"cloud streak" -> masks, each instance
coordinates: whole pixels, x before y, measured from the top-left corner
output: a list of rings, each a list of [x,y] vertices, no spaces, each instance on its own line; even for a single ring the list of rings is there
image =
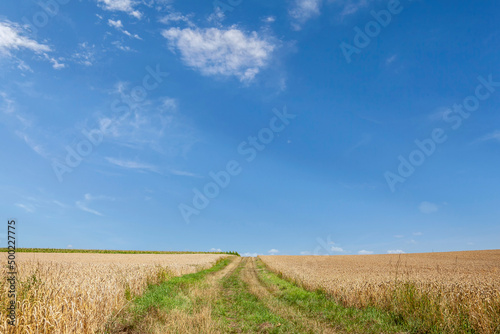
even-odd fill
[[[158,168],[156,166],[148,164],[127,160],[122,160],[109,157],[104,158],[110,163],[117,166],[127,169],[140,170],[146,170],[154,172],[158,172]]]
[[[25,36],[23,36],[21,27],[17,24],[13,23],[9,21],[0,21],[0,55],[11,56],[11,51],[15,50],[26,49],[38,53],[50,52],[51,48],[47,45],[39,43]]]
[[[119,11],[124,12],[140,20],[143,14],[139,11],[134,8],[135,2],[131,0],[97,0],[100,4],[102,9],[110,11]]]

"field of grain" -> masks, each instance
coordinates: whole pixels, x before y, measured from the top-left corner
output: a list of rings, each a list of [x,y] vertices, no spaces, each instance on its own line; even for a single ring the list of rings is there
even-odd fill
[[[177,254],[173,255],[143,254],[99,254],[87,253],[83,254],[69,253],[17,253],[18,272],[17,293],[17,327],[8,326],[6,310],[9,299],[7,295],[8,288],[6,278],[7,253],[0,253],[1,268],[0,273],[0,333],[95,333],[101,331],[126,304],[134,296],[140,294],[149,283],[156,283],[169,277],[190,273],[210,267],[219,259],[226,256],[221,254]]]
[[[481,251],[388,255],[302,256],[260,256],[261,260],[274,272],[311,290],[321,289],[345,306],[352,306],[360,308],[372,306],[392,312],[396,317],[426,331],[458,332],[500,333],[500,249],[490,251]]]

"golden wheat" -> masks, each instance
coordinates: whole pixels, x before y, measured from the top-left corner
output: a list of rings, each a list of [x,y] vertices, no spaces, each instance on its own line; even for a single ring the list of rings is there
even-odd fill
[[[457,332],[468,326],[480,333],[500,333],[500,250],[482,251],[389,255],[315,256],[260,256],[265,264],[273,271],[309,289],[320,289],[331,295],[339,302],[346,306],[362,307],[373,306],[393,312],[407,319],[417,319],[421,325],[430,328],[437,328],[445,332]]]
[[[8,326],[6,309],[8,301],[6,275],[7,254],[3,253],[0,257],[1,264],[0,299],[0,333],[94,333],[103,331],[106,325],[127,303],[133,296],[141,293],[148,283],[156,283],[169,277],[194,272],[211,266],[224,255],[206,254],[159,255],[155,254],[119,254],[23,253],[17,253],[18,272],[17,281],[17,326]]]

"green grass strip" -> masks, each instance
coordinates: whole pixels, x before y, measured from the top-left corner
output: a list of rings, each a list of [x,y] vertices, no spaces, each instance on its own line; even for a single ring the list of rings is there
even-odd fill
[[[229,264],[231,260],[227,258],[220,260],[213,266],[211,268],[194,273],[172,278],[158,285],[150,285],[144,294],[134,300],[134,304],[131,311],[137,316],[143,316],[149,309],[153,307],[165,310],[171,310],[175,308],[186,309],[190,309],[192,305],[190,300],[186,296],[185,291],[196,284],[200,284],[205,277],[209,274],[221,270]]]
[[[229,276],[222,279],[223,295],[219,300],[215,308],[214,316],[219,317],[227,333],[299,333],[290,322],[274,314],[255,296],[248,291],[247,284],[241,280],[240,274],[244,264],[242,260],[237,269]]]
[[[330,324],[341,331],[363,333],[401,333],[402,331],[416,333],[403,323],[398,323],[398,319],[389,313],[373,308],[358,309],[353,307],[345,307],[335,302],[332,298],[322,291],[308,291],[286,280],[279,277],[267,269],[260,259],[257,259],[258,276],[261,281],[272,293],[277,298],[281,301],[300,310],[303,314]]]

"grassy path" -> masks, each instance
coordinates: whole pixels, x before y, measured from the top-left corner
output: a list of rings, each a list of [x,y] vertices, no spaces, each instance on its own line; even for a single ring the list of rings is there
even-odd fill
[[[145,294],[135,299],[131,305],[117,321],[109,326],[108,333],[300,333],[404,333],[390,316],[374,310],[359,310],[341,307],[320,293],[307,291],[278,277],[264,268],[263,264],[253,258],[234,257],[219,262],[212,268],[196,273],[173,278],[159,285],[149,287]]]

